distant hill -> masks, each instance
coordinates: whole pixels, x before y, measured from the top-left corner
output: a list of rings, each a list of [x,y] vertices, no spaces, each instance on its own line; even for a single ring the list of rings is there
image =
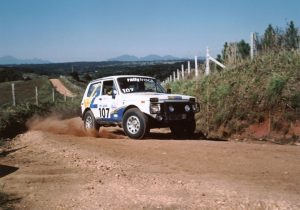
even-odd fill
[[[160,56],[155,54],[150,54],[152,55],[149,55],[142,57],[139,58],[139,57],[132,55],[123,55],[113,58],[107,60],[109,61],[162,61],[179,60],[183,60],[183,58],[179,58],[169,55],[164,56]]]
[[[4,56],[0,57],[0,65],[17,64],[42,64],[51,63],[50,61],[44,60],[38,58],[28,59],[19,59],[12,56]]]
[[[117,57],[109,59],[107,60],[109,61],[139,61],[139,58],[133,55],[122,55]]]

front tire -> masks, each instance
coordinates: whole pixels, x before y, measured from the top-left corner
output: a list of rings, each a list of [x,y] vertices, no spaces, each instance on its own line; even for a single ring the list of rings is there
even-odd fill
[[[100,126],[96,121],[94,116],[91,110],[90,110],[86,112],[84,116],[84,128],[86,131],[91,130],[89,131],[94,131],[98,132],[100,127]]]
[[[133,108],[126,111],[123,117],[123,123],[122,121],[124,131],[127,136],[134,139],[141,139],[146,135],[149,130],[149,128],[148,117],[138,109],[137,108]]]

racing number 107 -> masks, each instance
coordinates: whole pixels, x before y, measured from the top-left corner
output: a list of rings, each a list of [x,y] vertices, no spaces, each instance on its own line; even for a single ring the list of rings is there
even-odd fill
[[[109,108],[99,108],[100,116],[100,118],[108,118],[109,116]]]

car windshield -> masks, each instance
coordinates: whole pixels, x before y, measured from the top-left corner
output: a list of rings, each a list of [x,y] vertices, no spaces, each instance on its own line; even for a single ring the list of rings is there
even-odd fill
[[[127,93],[144,92],[150,92],[165,93],[165,91],[163,87],[156,80],[152,78],[142,77],[123,77],[117,79],[120,88],[123,93]]]

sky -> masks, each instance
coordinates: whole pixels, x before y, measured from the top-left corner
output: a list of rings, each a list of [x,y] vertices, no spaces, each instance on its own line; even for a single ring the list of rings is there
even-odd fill
[[[179,57],[192,57],[196,55],[201,56],[205,55],[206,47],[210,49],[212,55],[215,56],[220,53],[225,42],[233,42],[243,39],[249,43],[251,31],[263,34],[268,24],[285,28],[288,21],[293,20],[298,28],[300,24],[300,0],[216,0],[212,1],[206,0],[0,0],[0,56],[10,55],[22,59],[40,58],[55,62],[88,61],[101,61],[124,54],[135,55],[139,57],[151,54],[166,55],[171,55]]]

